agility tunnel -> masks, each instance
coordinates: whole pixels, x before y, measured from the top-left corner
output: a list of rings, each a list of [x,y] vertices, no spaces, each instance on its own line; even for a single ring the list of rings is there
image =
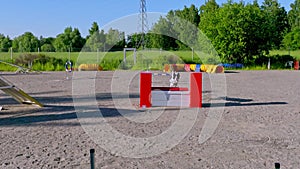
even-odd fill
[[[190,75],[189,89],[184,87],[185,88],[179,87],[165,87],[161,86],[152,87],[152,79],[153,73],[149,72],[140,72],[140,108],[157,107],[191,107],[198,108],[202,107],[202,72],[191,72]]]
[[[227,63],[222,63],[224,64],[219,64],[225,68],[234,69],[240,69],[244,68],[244,65],[240,63],[235,63],[231,64]]]
[[[78,71],[101,71],[104,69],[102,67],[97,64],[80,64],[78,68]]]

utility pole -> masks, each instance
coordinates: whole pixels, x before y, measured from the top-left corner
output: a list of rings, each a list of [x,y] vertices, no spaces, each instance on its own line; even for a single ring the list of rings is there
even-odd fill
[[[147,14],[146,4],[146,0],[140,0],[140,6],[139,23],[139,29],[141,36],[140,43],[139,41],[137,46],[141,45],[143,49],[144,49],[146,45],[146,41],[145,36],[148,31],[148,27]]]

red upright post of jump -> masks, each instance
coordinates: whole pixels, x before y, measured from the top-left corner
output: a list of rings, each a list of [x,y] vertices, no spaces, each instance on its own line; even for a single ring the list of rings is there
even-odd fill
[[[202,73],[196,72],[194,72],[190,74],[190,107],[202,107]]]
[[[141,72],[140,75],[140,107],[151,107],[151,94],[152,78],[152,73],[148,72]]]

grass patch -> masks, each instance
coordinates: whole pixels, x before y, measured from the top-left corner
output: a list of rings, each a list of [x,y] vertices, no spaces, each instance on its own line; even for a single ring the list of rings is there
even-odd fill
[[[45,55],[47,58],[47,62],[33,62],[32,69],[40,71],[63,71],[65,66],[65,62],[70,59],[73,63],[73,67],[76,68],[81,64],[97,64],[101,66],[105,70],[127,69],[136,70],[163,70],[164,64],[177,63],[199,64],[203,63],[210,64],[216,64],[220,63],[217,57],[212,57],[204,53],[198,52],[192,53],[192,51],[169,51],[151,50],[146,51],[137,51],[136,58],[136,65],[134,62],[134,58],[133,51],[126,51],[126,64],[123,60],[123,51],[109,52],[63,52],[40,52],[39,54]],[[291,51],[275,50],[271,51],[269,57],[274,59],[271,59],[271,69],[280,69],[285,68],[281,66],[285,63],[276,63],[272,62],[276,57],[291,54],[291,56],[300,60],[300,50],[296,51]],[[15,63],[16,59],[25,53],[13,53],[11,58],[11,54],[8,52],[0,52],[0,60],[11,63]],[[264,60],[251,66],[247,66],[243,69],[248,70],[267,70],[267,60]],[[0,64],[0,71],[15,71],[16,68],[4,64]],[[36,51],[29,54],[38,54]],[[28,65],[20,65],[26,67]]]
[[[18,68],[5,64],[4,63],[0,63],[0,71],[16,71]]]

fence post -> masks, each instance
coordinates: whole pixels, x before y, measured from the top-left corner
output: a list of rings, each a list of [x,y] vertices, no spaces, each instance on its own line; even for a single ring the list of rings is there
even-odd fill
[[[13,59],[13,50],[11,46],[10,51],[11,62]]]

